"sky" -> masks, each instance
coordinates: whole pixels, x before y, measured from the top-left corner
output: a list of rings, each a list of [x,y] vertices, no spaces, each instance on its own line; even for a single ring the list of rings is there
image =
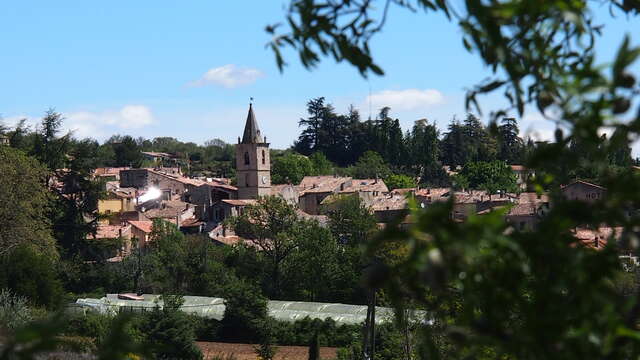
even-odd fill
[[[490,70],[463,48],[459,28],[439,14],[415,14],[405,9],[392,7],[384,30],[372,43],[374,59],[385,69],[385,76],[364,78],[353,67],[326,59],[312,71],[304,69],[292,52],[285,52],[289,65],[282,74],[277,70],[273,54],[265,46],[271,38],[264,30],[266,25],[283,21],[287,1],[240,0],[228,1],[194,0],[185,2],[165,1],[26,1],[9,0],[3,3],[0,20],[0,113],[5,124],[12,125],[23,117],[34,125],[49,107],[65,115],[64,128],[79,138],[88,137],[103,141],[115,134],[152,137],[169,136],[198,143],[215,138],[234,143],[242,132],[250,99],[254,97],[254,108],[259,125],[273,148],[287,148],[299,135],[298,120],[306,115],[306,101],[323,95],[340,112],[346,112],[350,103],[359,109],[363,118],[376,114],[381,106],[391,106],[391,117],[399,118],[404,129],[409,129],[415,120],[424,118],[437,123],[442,132],[452,118],[465,117],[464,90],[490,75]],[[597,17],[606,26],[597,51],[603,62],[612,59],[624,33],[631,34],[633,45],[640,42],[640,21],[619,15],[613,20],[605,6],[597,10]],[[533,110],[519,120],[523,134],[540,139],[550,139],[556,126]],[[480,101],[485,114],[504,103],[498,95]],[[640,153],[640,146],[635,145],[634,154]]]

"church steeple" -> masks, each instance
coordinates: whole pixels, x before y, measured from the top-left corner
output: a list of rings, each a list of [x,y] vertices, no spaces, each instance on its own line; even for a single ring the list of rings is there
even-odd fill
[[[251,103],[250,105],[246,122],[242,139],[241,144],[257,144],[265,142],[262,136],[261,136]]]
[[[262,136],[258,127],[252,105],[250,105],[242,139],[238,138],[238,143],[235,147],[236,151],[236,171],[238,194],[238,199],[255,199],[260,196],[264,196],[271,195],[270,162],[269,145],[266,141],[266,138]]]

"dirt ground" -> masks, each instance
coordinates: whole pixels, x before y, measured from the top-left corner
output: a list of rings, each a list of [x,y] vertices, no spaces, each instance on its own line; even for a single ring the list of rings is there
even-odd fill
[[[257,345],[247,344],[224,343],[214,342],[197,342],[206,359],[211,359],[217,355],[223,359],[229,354],[233,354],[235,360],[256,360],[257,357],[253,348]],[[277,346],[276,360],[308,360],[308,347],[298,346]],[[321,347],[319,356],[323,359],[335,359],[337,348]]]

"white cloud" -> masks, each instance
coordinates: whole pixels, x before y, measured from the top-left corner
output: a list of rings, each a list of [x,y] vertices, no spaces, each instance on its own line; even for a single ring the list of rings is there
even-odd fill
[[[427,89],[423,90],[417,89],[406,89],[404,90],[386,90],[374,93],[366,98],[367,103],[371,102],[373,107],[378,108],[388,106],[392,108],[392,110],[409,110],[422,109],[437,105],[444,103],[444,96],[440,91],[433,89]]]
[[[263,77],[264,75],[259,69],[239,67],[233,64],[228,64],[223,66],[210,69],[199,79],[190,83],[189,85],[197,87],[213,84],[214,85],[219,85],[228,88],[233,88],[245,85],[248,85],[254,82],[259,78]]]
[[[143,127],[154,122],[154,118],[150,109],[143,105],[127,105],[116,111],[94,112],[77,112],[68,114],[66,117],[71,124],[80,125],[79,128],[85,127],[90,124],[95,125],[110,125],[122,129],[135,129]]]

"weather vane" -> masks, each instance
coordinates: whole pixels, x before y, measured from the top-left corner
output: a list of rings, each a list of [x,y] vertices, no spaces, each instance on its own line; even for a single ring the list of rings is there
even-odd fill
[[[252,97],[250,97],[250,103],[252,104],[254,100],[254,98]]]

